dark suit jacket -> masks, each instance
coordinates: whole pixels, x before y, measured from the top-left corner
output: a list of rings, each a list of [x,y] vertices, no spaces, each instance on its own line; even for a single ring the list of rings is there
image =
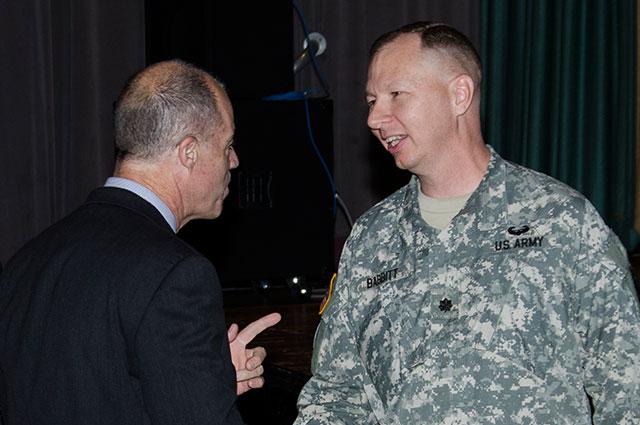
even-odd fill
[[[235,405],[235,373],[230,357],[219,284],[212,264],[175,236],[163,218],[154,207],[133,193],[117,188],[101,188],[94,191],[83,206],[45,231],[20,250],[6,266],[0,281],[0,399],[6,425],[139,424],[241,424]]]

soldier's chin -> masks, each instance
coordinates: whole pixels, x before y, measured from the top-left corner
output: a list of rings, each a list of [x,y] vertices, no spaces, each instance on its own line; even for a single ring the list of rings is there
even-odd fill
[[[398,156],[394,158],[394,160],[396,167],[402,170],[408,170],[409,168],[409,166]]]

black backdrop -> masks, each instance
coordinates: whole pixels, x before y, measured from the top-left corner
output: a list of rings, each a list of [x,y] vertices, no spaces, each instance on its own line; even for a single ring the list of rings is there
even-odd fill
[[[83,201],[91,189],[102,183],[112,170],[114,151],[112,137],[112,104],[127,77],[144,65],[144,10],[142,2],[125,0],[22,0],[18,1],[2,0],[0,5],[0,133],[3,137],[0,154],[0,259],[3,263],[24,243],[53,222],[69,212]]]
[[[191,0],[180,2],[166,2],[154,0],[146,0],[146,48],[147,64],[177,57],[202,67],[221,79],[233,99],[258,99],[268,95],[293,90],[292,55],[292,44],[293,30],[291,16],[291,4],[287,1],[260,1],[251,3],[234,1]]]
[[[333,239],[332,192],[323,168],[310,143],[305,115],[304,101],[284,101],[236,100],[234,106],[237,130],[235,139],[241,166],[233,172],[229,195],[225,202],[224,213],[217,220],[199,220],[188,223],[178,234],[214,262],[224,288],[258,286],[262,283],[271,286],[291,285],[293,276],[303,280],[308,289],[325,286],[333,271]],[[331,125],[332,104],[327,100],[311,100],[309,106],[314,140],[323,157],[328,159],[332,158]],[[331,170],[331,161],[326,164]]]

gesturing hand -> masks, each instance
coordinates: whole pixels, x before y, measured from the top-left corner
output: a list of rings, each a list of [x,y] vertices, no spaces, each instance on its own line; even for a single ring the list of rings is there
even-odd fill
[[[262,375],[264,371],[262,364],[266,356],[266,351],[263,347],[245,348],[257,335],[266,329],[278,323],[281,319],[280,313],[271,313],[252,322],[240,331],[238,325],[234,323],[228,328],[228,337],[230,345],[231,358],[236,370],[237,384],[237,394],[240,395],[254,388],[259,388],[263,386],[264,382]]]

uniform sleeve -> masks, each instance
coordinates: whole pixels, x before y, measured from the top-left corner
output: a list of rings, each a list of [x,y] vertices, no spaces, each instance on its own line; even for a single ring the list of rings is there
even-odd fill
[[[303,388],[298,400],[298,417],[294,425],[310,424],[319,425],[364,424],[373,422],[371,409],[364,390],[364,370],[358,352],[353,331],[350,327],[347,311],[349,307],[347,294],[350,271],[350,251],[347,245],[343,254],[334,293],[327,310],[323,316],[315,335],[312,365],[312,377]]]
[[[235,407],[236,397],[235,373],[230,357],[229,346],[223,312],[221,292],[213,266],[204,258],[190,257],[177,264],[166,277],[153,297],[144,314],[136,336],[135,351],[145,409],[153,425],[200,424],[238,424],[243,423]]]
[[[640,317],[638,303],[626,254],[618,239],[604,223],[592,206],[588,203],[585,220],[581,232],[581,247],[576,269],[578,330],[583,342],[585,389],[593,401],[593,424],[635,424],[640,416],[640,334]]]

